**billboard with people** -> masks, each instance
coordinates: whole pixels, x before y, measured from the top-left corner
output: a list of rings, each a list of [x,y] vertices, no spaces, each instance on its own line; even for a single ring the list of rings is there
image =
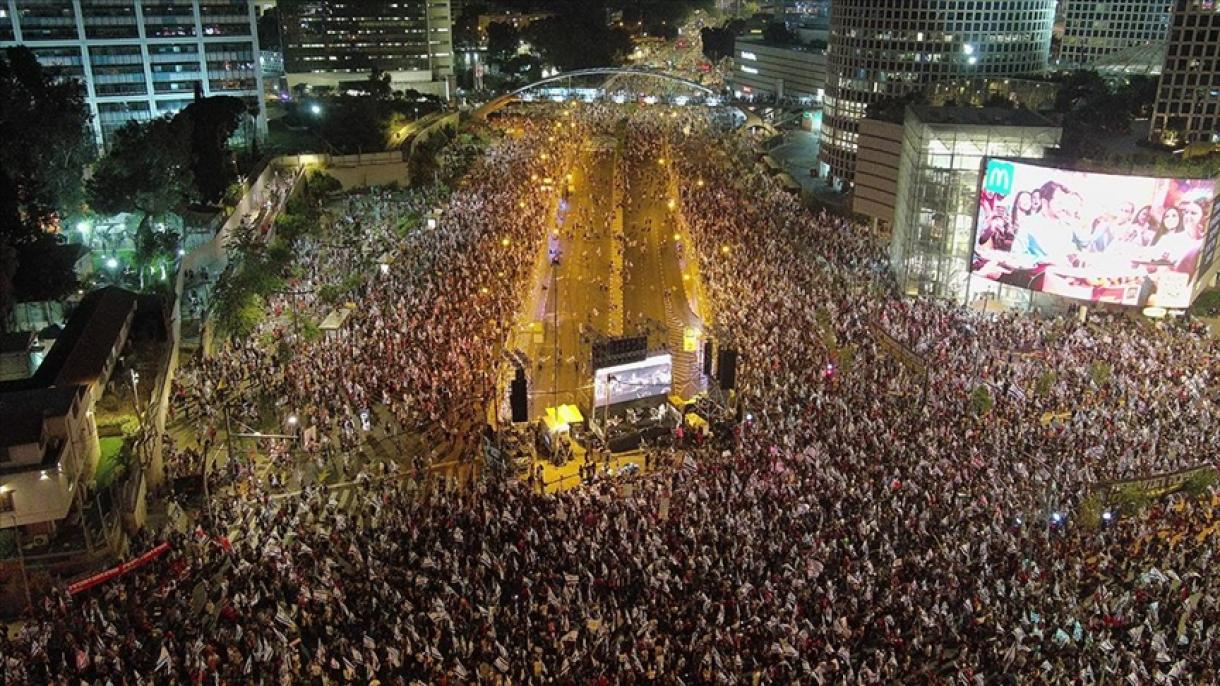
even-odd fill
[[[994,281],[1080,300],[1136,306],[1188,307],[1215,196],[1214,182],[1209,179],[1175,179],[1079,172],[1001,159],[988,159],[980,189],[971,271],[976,275]]]

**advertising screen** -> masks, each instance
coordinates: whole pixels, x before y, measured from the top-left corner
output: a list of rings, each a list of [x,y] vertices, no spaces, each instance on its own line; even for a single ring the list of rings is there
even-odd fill
[[[1190,304],[1191,284],[1196,272],[1211,213],[1214,190],[1213,180],[1152,178],[1071,171],[991,158],[987,163],[980,192],[971,272],[990,280],[1071,298],[1124,305],[1184,308]]]
[[[672,362],[669,353],[646,358],[645,360],[596,370],[595,375],[594,401],[597,406],[602,406],[668,394],[672,384]]]

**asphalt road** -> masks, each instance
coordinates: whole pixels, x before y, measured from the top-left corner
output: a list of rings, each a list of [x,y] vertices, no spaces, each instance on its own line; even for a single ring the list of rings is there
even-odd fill
[[[559,265],[550,267],[544,277],[547,281],[543,344],[533,376],[534,416],[542,416],[546,407],[571,402],[587,413],[592,404],[591,342],[600,336],[616,335],[612,327],[615,302],[622,302],[622,335],[648,334],[650,349],[660,349],[667,339],[664,297],[667,285],[672,293],[681,298],[681,275],[673,240],[673,224],[666,185],[660,167],[648,168],[656,161],[645,161],[635,165],[620,161],[617,168],[628,176],[627,191],[620,201],[623,214],[622,234],[616,236],[614,187],[616,168],[616,151],[605,147],[587,150],[573,172],[574,187],[561,214],[557,242],[560,253]],[[622,250],[622,259],[615,260],[616,243]],[[622,279],[613,278],[618,269]],[[621,294],[614,292],[621,282]]]
[[[560,211],[559,234],[548,239],[558,245],[559,259],[546,272],[546,305],[543,319],[544,341],[534,377],[535,413],[541,415],[548,406],[571,403],[587,409],[591,395],[590,334],[609,330],[611,295],[609,290],[612,251],[614,247],[613,224],[613,190],[614,150],[587,150],[572,173],[573,190]]]
[[[628,183],[624,212],[625,255],[624,292],[624,331],[626,335],[648,334],[650,351],[660,348],[667,338],[666,320],[664,302],[664,275],[669,262],[674,262],[672,246],[673,222],[667,204],[668,196],[666,184],[662,175],[664,168],[655,160],[638,160],[625,166]]]

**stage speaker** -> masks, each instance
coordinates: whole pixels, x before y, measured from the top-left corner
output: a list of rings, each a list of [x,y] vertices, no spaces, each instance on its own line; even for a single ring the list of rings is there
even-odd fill
[[[527,383],[524,372],[521,368],[517,368],[515,377],[511,383],[511,392],[510,401],[512,422],[517,423],[528,421],[528,390]]]
[[[733,390],[735,386],[737,359],[737,352],[733,350],[720,349],[717,362],[717,378],[718,384],[722,390],[727,391]]]
[[[703,374],[707,377],[711,378],[713,365],[714,345],[712,339],[705,340],[703,348]]]

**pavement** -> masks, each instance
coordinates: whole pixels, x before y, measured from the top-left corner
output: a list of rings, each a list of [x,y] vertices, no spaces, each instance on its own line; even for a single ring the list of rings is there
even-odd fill
[[[560,204],[558,225],[548,240],[559,246],[559,264],[550,264],[543,276],[545,305],[541,320],[544,329],[543,344],[538,352],[531,386],[535,417],[542,416],[546,408],[569,402],[586,409],[592,396],[591,342],[597,335],[608,335],[612,318],[610,284],[614,268],[613,253],[616,248],[613,196],[615,152],[611,149],[586,149],[572,172],[571,192],[566,202]]]

